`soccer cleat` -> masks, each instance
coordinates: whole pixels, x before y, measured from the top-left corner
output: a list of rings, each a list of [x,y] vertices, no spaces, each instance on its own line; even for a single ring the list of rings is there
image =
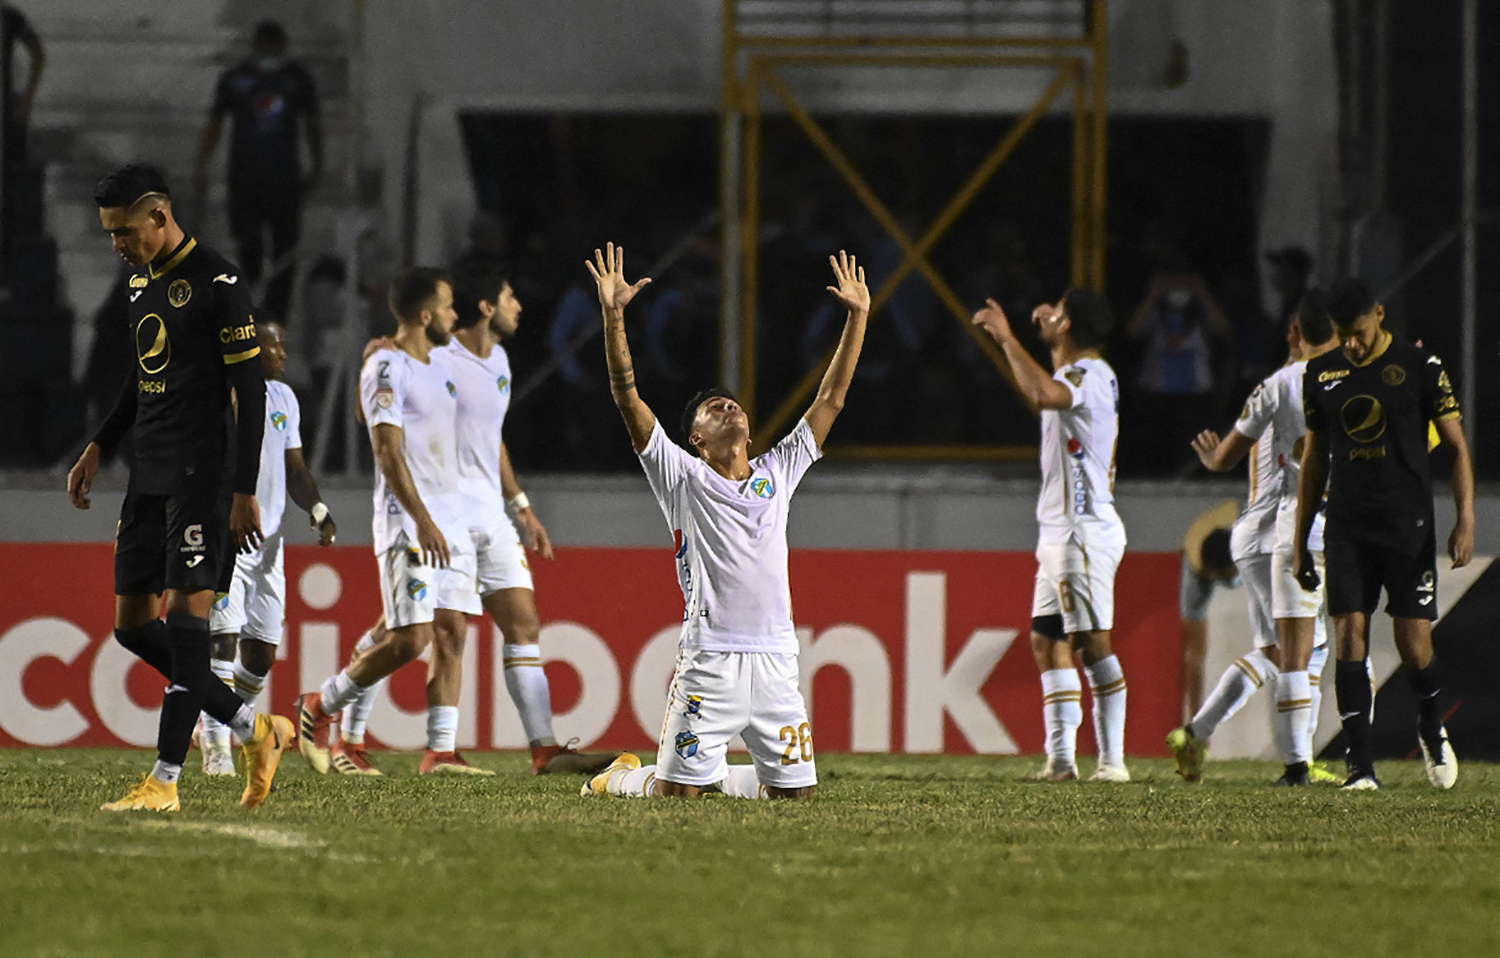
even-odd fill
[[[283,753],[292,748],[297,738],[294,727],[289,719],[281,716],[257,714],[252,739],[245,743],[242,750],[247,781],[240,803],[246,809],[258,807],[265,801],[272,789],[274,778]]]
[[[350,743],[340,739],[333,743],[330,753],[330,764],[332,769],[341,774],[371,776],[380,776],[384,773],[372,763],[363,744]]]
[[[1200,782],[1202,778],[1202,765],[1207,756],[1207,743],[1194,736],[1187,725],[1173,729],[1167,736],[1165,742],[1175,758],[1179,775],[1186,781],[1192,783]]]
[[[1343,781],[1338,775],[1328,768],[1326,764],[1321,762],[1311,762],[1308,766],[1308,776],[1311,784],[1337,784]]]
[[[582,797],[604,796],[608,794],[608,784],[611,776],[617,773],[641,768],[642,762],[636,755],[627,752],[619,755],[606,767],[587,781],[581,788],[580,793]]]
[[[1076,768],[1072,766],[1058,766],[1053,758],[1049,756],[1043,768],[1033,776],[1036,780],[1050,782],[1074,781],[1078,778]]]
[[[221,777],[234,776],[236,772],[232,750],[226,745],[211,745],[202,752],[202,769],[205,776],[214,777]]]
[[[1298,763],[1286,766],[1283,776],[1273,783],[1273,787],[1309,787],[1311,783],[1309,766],[1305,763]]]
[[[495,776],[496,772],[473,766],[456,751],[435,751],[428,749],[425,753],[418,774],[425,775],[435,774],[450,775]]]
[[[1126,783],[1130,781],[1130,775],[1128,769],[1123,765],[1112,765],[1100,763],[1090,781],[1110,783]]]
[[[552,774],[578,774],[595,775],[608,766],[622,753],[617,751],[593,753],[581,753],[572,747],[573,741],[565,745],[536,746],[531,749],[532,760],[531,775]]]
[[[1381,790],[1381,783],[1372,770],[1351,770],[1350,776],[1342,786],[1342,790],[1350,791]]]
[[[176,783],[161,782],[148,772],[122,799],[101,805],[101,810],[114,812],[140,810],[161,812],[165,811],[174,812],[180,809]]]
[[[1456,782],[1458,771],[1458,766],[1455,753],[1449,741],[1445,726],[1440,731],[1440,749],[1436,762],[1430,751],[1426,741],[1419,736],[1419,742],[1425,763],[1427,778],[1434,787],[1443,790],[1451,789]]]
[[[329,744],[330,728],[335,717],[324,713],[321,706],[321,693],[314,692],[302,695],[297,699],[298,723],[296,739],[299,750],[311,767],[320,774],[326,774],[330,766]]]

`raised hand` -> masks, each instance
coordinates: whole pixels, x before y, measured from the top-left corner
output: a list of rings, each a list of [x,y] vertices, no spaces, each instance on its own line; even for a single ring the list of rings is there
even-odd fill
[[[1220,445],[1221,440],[1217,433],[1211,430],[1204,430],[1192,440],[1191,445],[1203,465],[1211,470],[1216,471],[1214,461],[1214,451]]]
[[[1013,331],[1007,316],[1000,304],[992,298],[987,298],[986,307],[976,312],[972,320],[975,325],[985,332],[998,343],[1013,337]]]
[[[647,285],[651,282],[650,278],[643,278],[632,285],[625,280],[623,267],[624,253],[623,247],[616,247],[612,242],[607,244],[606,251],[594,250],[594,262],[586,261],[586,265],[597,284],[599,301],[605,311],[619,312]]]
[[[866,284],[864,270],[857,265],[856,258],[841,250],[837,257],[829,257],[838,285],[827,287],[828,291],[851,312],[868,314],[871,303],[870,293]]]

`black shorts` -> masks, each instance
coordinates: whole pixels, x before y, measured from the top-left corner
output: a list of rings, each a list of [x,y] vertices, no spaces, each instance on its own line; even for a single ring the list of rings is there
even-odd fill
[[[213,491],[172,494],[146,494],[130,491],[125,497],[117,530],[115,556],[115,595],[159,594],[166,589],[194,592],[205,590],[227,592],[233,574],[235,547],[228,527],[232,498]]]
[[[1413,556],[1373,543],[1328,539],[1325,543],[1325,555],[1329,614],[1336,616],[1354,613],[1372,614],[1377,608],[1381,590],[1385,590],[1388,597],[1386,612],[1393,617],[1435,621],[1437,617],[1436,586],[1435,541],[1430,539],[1417,555]]]

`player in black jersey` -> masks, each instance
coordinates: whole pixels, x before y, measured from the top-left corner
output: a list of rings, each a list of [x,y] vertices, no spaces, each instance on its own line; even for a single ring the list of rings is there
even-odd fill
[[[1446,790],[1456,781],[1457,764],[1443,724],[1440,671],[1432,647],[1432,623],[1436,620],[1437,576],[1432,482],[1428,456],[1429,421],[1455,454],[1451,483],[1458,518],[1447,545],[1455,569],[1471,561],[1474,542],[1474,478],[1451,379],[1439,358],[1383,329],[1384,311],[1361,280],[1349,278],[1332,287],[1327,307],[1342,346],[1307,363],[1303,387],[1307,427],[1298,497],[1298,577],[1305,589],[1315,589],[1319,580],[1307,544],[1316,509],[1327,490],[1325,537],[1328,607],[1335,620],[1337,642],[1336,695],[1349,747],[1347,789],[1378,789],[1370,739],[1371,687],[1367,665],[1369,620],[1384,588],[1400,659],[1419,701],[1418,737],[1432,785]]]
[[[265,410],[265,389],[248,292],[234,265],[186,235],[174,219],[166,181],[155,168],[131,163],[102,180],[95,193],[102,225],[122,258],[137,270],[128,282],[129,316],[135,342],[136,375],[126,381],[114,408],[68,475],[68,492],[76,507],[85,509],[101,455],[133,433],[131,476],[115,537],[116,640],[170,679],[161,714],[156,767],[124,798],[103,809],[174,811],[179,807],[176,784],[200,710],[231,726],[244,744],[248,782],[241,804],[253,808],[265,800],[282,751],[293,743],[294,729],[286,718],[257,715],[210,671],[209,615],[215,591],[228,587],[235,547],[252,548],[262,536],[255,493]]]

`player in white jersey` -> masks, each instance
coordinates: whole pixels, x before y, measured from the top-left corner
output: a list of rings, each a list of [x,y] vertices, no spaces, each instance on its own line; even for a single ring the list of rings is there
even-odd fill
[[[466,630],[462,611],[473,602],[474,558],[463,521],[458,491],[457,398],[449,354],[441,348],[449,342],[455,317],[452,285],[445,272],[424,266],[403,269],[392,282],[389,302],[399,324],[394,351],[381,350],[368,357],[361,374],[361,406],[370,430],[377,465],[373,517],[374,547],[379,563],[386,638],[299,702],[299,748],[316,771],[327,772],[330,766],[328,731],[333,719],[365,690],[420,655],[434,640],[451,643]],[[462,760],[454,747],[461,676],[454,668],[437,668],[440,661],[459,661],[451,653],[435,657],[428,679],[428,747],[422,770],[478,772]]]
[[[1099,757],[1095,781],[1124,782],[1130,779],[1124,760],[1126,680],[1111,646],[1114,577],[1126,545],[1126,532],[1112,502],[1118,434],[1119,389],[1116,374],[1098,352],[1114,322],[1106,301],[1088,290],[1073,288],[1057,302],[1038,305],[1031,318],[1051,354],[1053,372],[1049,374],[1018,340],[1002,307],[991,298],[973,322],[994,339],[1008,357],[1016,390],[1041,416],[1041,488],[1037,512],[1039,532],[1031,643],[1041,677],[1047,740],[1047,762],[1039,777],[1052,782],[1077,779],[1076,736],[1082,721],[1081,682],[1072,657],[1077,651],[1090,680]]]
[[[551,772],[595,773],[620,753],[581,754],[558,743],[553,732],[550,690],[541,660],[540,628],[527,549],[548,559],[554,557],[550,538],[517,480],[501,433],[511,398],[512,372],[503,342],[518,331],[522,307],[509,282],[499,274],[470,269],[454,273],[455,319],[452,341],[445,347],[457,393],[458,488],[461,507],[461,535],[468,538],[475,556],[475,583],[460,611],[468,615],[486,612],[505,638],[501,650],[507,688],[520,715],[532,751],[532,774]],[[365,727],[377,689],[372,686],[343,712],[340,735],[331,752],[332,768],[346,774],[372,774],[376,771],[363,745]],[[461,673],[464,629],[448,640],[440,628],[434,648],[434,669]],[[383,619],[361,639],[355,654],[363,654],[383,639],[386,630]],[[515,524],[505,515],[507,505],[514,512]],[[525,546],[516,525],[525,531]]]
[[[762,455],[749,459],[749,420],[739,404],[721,389],[697,394],[683,413],[683,432],[691,453],[672,442],[637,392],[624,327],[624,308],[649,280],[626,283],[622,252],[612,244],[588,266],[598,284],[611,388],[653,492],[673,533],[678,579],[686,602],[680,644],[655,766],[642,768],[635,755],[623,755],[583,787],[582,795],[695,796],[712,789],[741,798],[811,798],[817,782],[812,732],[798,681],[798,640],[792,619],[786,528],[790,499],[807,468],[820,457],[823,442],[843,406],[863,342],[870,300],[862,269],[845,252],[830,258],[838,285],[827,288],[848,311],[841,339],[814,401],[791,433]],[[753,766],[728,766],[728,743],[739,734],[752,754]]]
[[[284,330],[279,323],[262,318],[256,323],[260,357],[266,380],[266,416],[256,497],[261,507],[263,543],[251,552],[237,554],[228,591],[217,594],[210,613],[210,633],[213,640],[211,666],[215,674],[252,706],[261,694],[283,634],[285,583],[282,520],[288,497],[310,515],[311,526],[318,531],[318,544],[325,547],[334,543],[337,529],[303,456],[300,432],[300,408],[294,391],[281,380],[287,358]],[[204,712],[199,737],[205,775],[235,775],[229,728]]]
[[[1288,332],[1290,363],[1268,377],[1253,391],[1237,424],[1222,441],[1212,430],[1200,434],[1192,443],[1206,469],[1225,472],[1251,453],[1249,504],[1236,527],[1235,561],[1247,586],[1255,650],[1233,663],[1191,723],[1169,733],[1167,741],[1185,781],[1199,782],[1209,739],[1217,726],[1244,706],[1257,690],[1272,682],[1278,709],[1273,721],[1273,738],[1287,765],[1279,786],[1309,785],[1313,780],[1335,782],[1337,775],[1312,765],[1311,744],[1321,697],[1321,673],[1328,657],[1324,590],[1304,591],[1294,577],[1296,502],[1302,440],[1306,431],[1302,399],[1302,377],[1308,361],[1337,346],[1321,290],[1312,290],[1303,298]],[[1315,551],[1321,572],[1321,516],[1315,526]]]

